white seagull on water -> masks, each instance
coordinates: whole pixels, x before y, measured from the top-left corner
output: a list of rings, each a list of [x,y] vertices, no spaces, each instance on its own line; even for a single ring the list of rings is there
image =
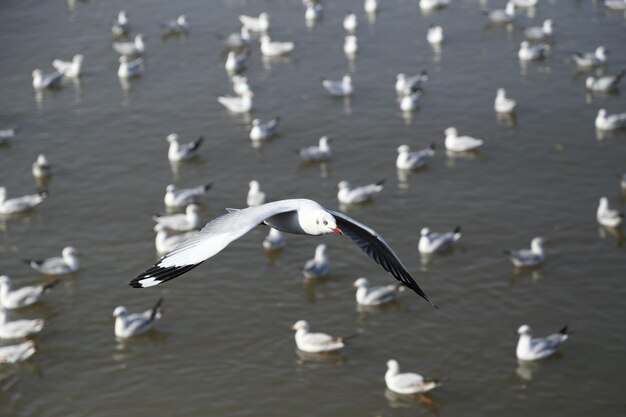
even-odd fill
[[[514,111],[516,106],[516,101],[507,97],[506,92],[504,88],[498,88],[497,93],[494,104],[494,108],[496,112],[501,113],[510,113]]]
[[[609,51],[603,46],[598,46],[594,52],[578,53],[574,53],[572,57],[578,67],[583,68],[588,68],[600,66],[605,65]]]
[[[18,126],[13,128],[3,129],[0,130],[0,145],[10,144],[11,141],[19,130]]]
[[[515,6],[510,0],[506,5],[505,9],[484,10],[483,13],[489,20],[491,23],[498,24],[512,23],[515,19]]]
[[[257,17],[242,15],[239,16],[239,20],[244,27],[251,31],[258,32],[265,32],[269,29],[270,23],[270,18],[268,14],[264,12]]]
[[[355,33],[358,26],[358,22],[356,14],[352,13],[347,15],[346,15],[343,21],[343,26],[346,31],[351,34]]]
[[[176,162],[190,159],[198,155],[198,150],[204,139],[201,135],[198,139],[187,144],[179,144],[179,135],[175,133],[172,133],[167,136],[166,140],[169,142],[168,157],[169,161]]]
[[[400,292],[404,291],[405,287],[400,283],[391,284],[382,286],[370,286],[368,278],[360,277],[353,283],[353,287],[357,289],[356,294],[356,300],[359,305],[368,306],[376,306],[394,301]]]
[[[52,173],[52,167],[48,160],[44,154],[39,154],[36,160],[32,165],[32,173],[35,178],[42,178],[49,177]]]
[[[63,61],[59,59],[55,59],[51,65],[60,73],[69,78],[75,78],[80,76],[82,72],[82,63],[85,57],[81,54],[77,54],[73,56],[72,61]]]
[[[604,93],[616,91],[619,89],[619,84],[621,80],[626,74],[626,70],[622,70],[619,74],[615,75],[609,75],[596,78],[592,76],[588,77],[585,81],[586,88],[591,91],[596,92],[604,92]]]
[[[554,32],[553,30],[554,22],[550,19],[546,19],[541,26],[531,27],[524,29],[524,35],[528,40],[536,42],[539,41],[550,40],[552,37]]]
[[[126,338],[139,335],[144,333],[151,329],[157,320],[161,318],[163,313],[162,306],[163,298],[160,298],[151,309],[141,313],[129,314],[124,306],[119,306],[115,308],[113,315],[115,318],[115,325],[114,329],[116,338]]]
[[[342,213],[326,209],[314,201],[305,199],[290,199],[272,202],[260,206],[237,210],[232,210],[208,223],[199,233],[183,242],[175,249],[150,268],[131,281],[129,285],[139,288],[153,286],[177,277],[189,271],[221,251],[233,241],[241,237],[259,224],[264,223],[283,232],[296,234],[319,235],[333,233],[345,235],[377,263],[405,285],[434,305],[419,287],[399,258],[376,231]]]
[[[268,251],[273,250],[279,250],[285,248],[285,242],[282,233],[278,230],[270,227],[270,231],[263,241],[263,248]]]
[[[626,127],[626,113],[614,114],[607,114],[606,109],[600,109],[597,116],[595,120],[595,127],[600,130],[615,130]]]
[[[456,128],[450,127],[445,130],[445,143],[446,149],[455,152],[467,152],[472,151],[478,148],[484,144],[483,140],[475,138],[468,136],[458,136],[458,132]]]
[[[31,209],[42,203],[46,198],[48,194],[46,191],[40,191],[38,194],[26,195],[20,197],[16,197],[8,199],[6,189],[5,187],[0,187],[0,214],[14,214],[23,212]]]
[[[603,226],[611,228],[618,227],[623,223],[624,214],[616,210],[609,207],[608,199],[605,197],[601,197],[599,201],[599,205],[597,211],[597,221]]]
[[[26,319],[12,320],[12,321],[8,319],[7,312],[4,308],[0,307],[0,339],[17,339],[26,337],[38,333],[43,329],[44,323],[44,319],[38,319],[30,320]]]
[[[263,35],[260,39],[260,47],[262,54],[269,57],[273,57],[290,54],[293,49],[294,49],[295,45],[293,42],[276,41],[272,41],[269,35]]]
[[[442,26],[439,26],[432,24],[429,27],[427,34],[427,40],[430,44],[434,45],[438,45],[444,42],[444,34]]]
[[[0,306],[7,309],[15,309],[29,306],[39,301],[43,294],[47,293],[49,291],[61,281],[59,280],[55,280],[50,283],[32,286],[26,286],[18,289],[12,290],[11,279],[6,275],[2,275],[0,278]]]
[[[329,160],[332,156],[332,152],[329,143],[331,139],[327,136],[322,136],[319,140],[318,146],[311,146],[303,148],[298,151],[301,159],[306,162],[321,162]]]
[[[385,381],[388,389],[399,394],[403,394],[408,395],[424,393],[433,389],[441,385],[437,379],[424,378],[423,376],[416,373],[400,373],[399,363],[395,360],[392,359],[387,362],[387,370],[385,374]]]
[[[190,29],[190,25],[185,14],[181,14],[174,20],[168,21],[161,24],[164,30],[165,35],[187,34]]]
[[[18,344],[3,346],[0,347],[0,363],[14,363],[24,361],[31,357],[35,352],[35,346],[34,342],[29,340],[25,342]]]
[[[113,24],[111,29],[113,34],[117,36],[127,35],[130,31],[130,24],[127,15],[126,11],[121,10],[118,14],[116,19]]]
[[[372,200],[374,196],[383,190],[385,180],[384,179],[374,184],[370,184],[352,188],[349,182],[344,180],[338,183],[338,192],[337,197],[339,202],[346,205],[363,203]]]
[[[156,214],[152,216],[153,220],[158,224],[170,230],[177,232],[186,232],[198,229],[201,227],[201,220],[199,215],[200,207],[195,204],[191,204],[186,207],[185,213],[180,213],[165,215]]]
[[[327,245],[323,244],[319,244],[316,248],[314,258],[308,260],[305,264],[303,270],[304,277],[308,279],[321,278],[326,277],[329,273],[329,260],[327,252],[328,250]]]
[[[322,353],[335,351],[345,347],[344,338],[333,336],[323,333],[313,333],[309,332],[309,325],[307,321],[303,320],[299,320],[291,326],[291,329],[296,332],[295,337],[297,348],[305,352],[316,353]]]
[[[230,96],[218,96],[217,101],[230,111],[233,113],[247,113],[251,111],[254,107],[253,102],[254,92],[248,91],[241,95],[236,97]]]
[[[558,332],[542,338],[533,338],[530,326],[526,325],[521,325],[517,331],[519,338],[516,350],[516,355],[518,359],[526,361],[531,361],[543,359],[555,353],[561,344],[563,344],[569,337],[567,333],[568,326],[565,326]]]
[[[120,66],[119,64],[117,75],[121,78],[125,79],[130,78],[137,77],[141,75],[143,71],[143,59],[140,57],[134,60],[130,60],[125,56],[121,56],[119,59]]]
[[[531,249],[509,250],[504,250],[504,252],[509,258],[515,267],[535,267],[541,265],[544,261],[545,257],[543,247],[544,243],[544,239],[540,237],[536,237],[531,242]]]
[[[212,183],[190,188],[177,188],[172,183],[166,187],[166,193],[164,199],[165,205],[169,207],[178,208],[186,207],[187,205],[195,203],[212,187]]]
[[[174,232],[162,224],[158,224],[154,226],[154,231],[156,232],[155,241],[155,246],[157,253],[161,256],[173,250],[180,244],[197,233],[196,231],[192,231],[181,233]]]
[[[249,190],[247,196],[246,202],[249,207],[257,206],[261,205],[265,203],[266,195],[263,191],[261,191],[259,182],[257,180],[253,180],[249,182]]]
[[[535,45],[531,45],[528,41],[524,41],[520,43],[520,48],[518,52],[518,58],[523,61],[528,61],[544,59],[549,53],[550,49],[550,45],[543,43]]]
[[[144,38],[142,34],[137,34],[132,42],[114,42],[112,45],[113,49],[119,54],[125,56],[142,55],[145,51],[145,47]]]
[[[428,80],[427,70],[423,70],[420,74],[418,74],[411,76],[407,76],[403,73],[397,74],[396,78],[395,89],[398,94],[404,94],[414,89],[421,88],[422,84]]]
[[[280,117],[277,117],[265,123],[262,123],[259,118],[252,121],[252,127],[249,134],[250,139],[254,141],[264,140],[276,135],[278,126],[280,121]]]
[[[396,161],[396,167],[400,170],[416,170],[428,164],[435,154],[435,144],[433,143],[427,148],[414,152],[410,152],[410,147],[407,145],[402,145],[397,148],[398,155]]]
[[[236,52],[231,50],[227,55],[227,59],[225,63],[225,68],[227,72],[232,73],[238,73],[244,70],[247,66],[247,62],[248,54],[246,53],[237,54]]]
[[[33,80],[32,83],[34,88],[38,90],[49,88],[55,88],[60,87],[63,79],[63,74],[59,72],[55,72],[48,74],[44,74],[41,69],[36,69],[32,71],[32,76]]]
[[[451,0],[420,0],[419,5],[421,9],[426,10],[433,10],[447,7],[449,5],[450,1]]]
[[[322,79],[322,84],[329,94],[333,96],[340,97],[344,97],[352,95],[353,91],[352,80],[350,75],[343,75],[342,80],[336,81],[326,79]]]
[[[33,259],[24,260],[24,262],[28,264],[33,268],[43,274],[48,275],[56,275],[69,274],[77,271],[79,267],[78,250],[71,246],[67,246],[62,251],[62,257],[52,257],[39,260],[31,260]]]
[[[429,228],[422,228],[418,248],[419,252],[423,254],[431,254],[444,251],[452,246],[452,245],[461,238],[460,227],[456,227],[452,232],[440,233],[431,232]]]

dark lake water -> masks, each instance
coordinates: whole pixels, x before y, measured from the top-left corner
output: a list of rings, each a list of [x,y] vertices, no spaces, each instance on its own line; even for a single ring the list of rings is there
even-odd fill
[[[0,415],[5,416],[340,416],[540,416],[620,415],[624,413],[626,257],[623,239],[600,230],[594,216],[600,196],[607,196],[612,206],[624,205],[618,182],[626,169],[626,132],[598,135],[593,125],[598,109],[626,112],[623,95],[587,96],[584,86],[585,72],[577,72],[569,54],[603,45],[613,52],[604,73],[614,74],[626,67],[624,14],[607,12],[600,1],[541,1],[536,11],[520,11],[514,27],[486,27],[480,1],[454,0],[448,9],[425,15],[414,0],[383,0],[376,20],[369,22],[361,1],[326,1],[324,19],[307,29],[300,0],[234,1],[3,1],[0,5],[2,52],[0,129],[19,124],[21,130],[11,145],[0,147],[0,183],[14,196],[36,190],[29,166],[43,152],[55,167],[46,202],[27,216],[3,220],[0,235],[0,274],[9,274],[18,286],[43,282],[21,259],[54,256],[69,244],[81,250],[81,269],[55,289],[42,304],[11,314],[15,318],[45,318],[47,326],[36,339],[37,353],[27,363],[0,367]],[[286,236],[287,248],[275,259],[269,259],[260,245],[267,229],[257,228],[211,260],[171,283],[141,291],[128,287],[128,281],[156,261],[151,213],[163,211],[165,185],[192,186],[212,181],[214,186],[202,203],[202,217],[208,221],[231,207],[244,207],[249,180],[257,179],[270,200],[305,196],[336,210],[336,185],[342,180],[363,184],[386,178],[386,188],[372,204],[347,209],[348,214],[376,229],[394,248],[425,291],[441,307],[437,311],[408,291],[390,308],[357,310],[352,282],[362,275],[379,285],[394,280],[343,237]],[[216,96],[231,93],[218,34],[239,30],[238,14],[255,14],[269,12],[273,38],[296,42],[291,58],[263,60],[255,40],[246,75],[255,89],[255,110],[251,116],[231,115],[216,101]],[[111,48],[110,24],[120,9],[127,10],[134,31],[148,37],[144,76],[123,89],[117,76],[117,56]],[[515,329],[526,322],[541,336],[568,324],[573,333],[558,356],[518,370]],[[114,339],[112,310],[121,304],[133,311],[146,309],[162,295],[166,312],[153,333],[122,343]],[[398,359],[401,369],[446,379],[426,402],[387,393],[383,378],[388,358]],[[289,325],[306,318],[314,330],[340,335],[358,334],[338,357],[309,357],[297,352]],[[53,58],[67,59],[79,52],[85,55],[83,79],[59,90],[34,94],[30,73],[37,67],[49,72]],[[538,25],[547,17],[557,23],[552,53],[545,61],[521,66],[517,56],[522,26]],[[398,72],[417,73],[424,68],[430,73],[419,109],[406,119],[399,109],[393,83]],[[421,227],[449,231],[460,224],[464,235],[453,252],[424,262],[416,251]],[[535,235],[550,239],[544,268],[516,273],[501,250],[527,247]],[[402,178],[395,169],[396,148],[403,143],[417,149],[436,143],[438,152],[428,168]],[[184,140],[205,135],[199,159],[172,168],[167,160],[167,134],[177,131]],[[443,149],[443,130],[450,126],[486,141],[480,152],[470,157],[448,156]],[[322,241],[328,244],[332,274],[320,283],[303,283],[301,268]],[[247,136],[252,116],[264,120],[281,115],[280,136],[255,150]],[[294,150],[316,143],[321,135],[332,136],[333,160],[322,166],[301,164]],[[353,62],[344,56],[342,19],[350,10],[358,14],[359,54]],[[356,93],[348,100],[328,98],[321,86],[320,77],[337,78],[351,72]],[[188,37],[162,39],[158,23],[186,13],[193,27]],[[519,102],[516,120],[499,119],[492,104],[498,86]],[[438,52],[425,41],[429,23],[442,24],[447,40]],[[490,7],[504,7],[503,1],[489,1]]]

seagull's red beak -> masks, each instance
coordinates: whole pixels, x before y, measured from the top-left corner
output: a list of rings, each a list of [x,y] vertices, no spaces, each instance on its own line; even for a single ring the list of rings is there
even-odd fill
[[[334,227],[336,228],[331,229],[334,233],[342,235],[343,233],[339,227]]]

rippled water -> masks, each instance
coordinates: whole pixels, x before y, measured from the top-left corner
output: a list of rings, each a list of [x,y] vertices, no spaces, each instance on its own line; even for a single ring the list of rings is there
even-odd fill
[[[324,20],[307,29],[300,1],[101,1],[41,2],[8,0],[0,5],[3,75],[0,81],[0,129],[16,124],[23,128],[12,145],[0,148],[0,182],[14,196],[36,189],[29,166],[43,151],[55,166],[48,201],[29,215],[4,221],[0,237],[0,273],[10,274],[18,286],[42,281],[21,259],[54,255],[70,243],[81,250],[81,270],[54,290],[41,305],[11,314],[15,317],[45,317],[47,327],[36,339],[38,352],[27,364],[0,367],[0,412],[1,416],[220,415],[328,416],[491,415],[615,415],[624,412],[624,276],[626,261],[622,238],[601,235],[594,217],[599,196],[606,195],[614,206],[624,204],[618,188],[626,154],[624,132],[598,137],[592,124],[598,109],[625,111],[623,95],[586,97],[583,73],[576,73],[569,52],[604,45],[613,51],[607,73],[624,69],[624,14],[607,12],[599,1],[542,2],[532,18],[522,12],[515,29],[485,26],[478,1],[453,1],[450,9],[424,16],[415,0],[384,1],[376,21],[369,24],[360,1],[326,2]],[[202,216],[209,221],[229,207],[244,206],[248,180],[257,178],[271,199],[307,197],[336,208],[336,184],[344,178],[356,184],[387,178],[387,187],[373,204],[348,209],[348,214],[376,228],[397,251],[439,310],[406,291],[396,305],[373,311],[357,311],[351,284],[359,275],[381,284],[392,279],[344,238],[287,236],[287,249],[271,261],[260,248],[265,229],[255,230],[207,263],[171,283],[153,289],[133,290],[126,283],[155,260],[151,213],[162,211],[164,188],[169,182],[185,186],[213,181],[214,187],[204,201]],[[250,147],[248,119],[225,112],[214,98],[230,91],[218,34],[238,30],[237,14],[270,13],[273,37],[297,42],[291,59],[263,60],[255,46],[247,73],[256,91],[256,118],[282,117],[281,135],[260,149]],[[110,22],[121,8],[127,9],[134,29],[148,35],[145,75],[124,91],[116,76],[117,58],[111,48]],[[568,323],[574,333],[557,357],[517,369],[514,329],[526,322],[541,336]],[[149,306],[163,294],[166,312],[153,333],[124,343],[115,342],[111,312],[120,303],[135,311]],[[393,356],[404,369],[446,379],[427,401],[397,397],[384,390],[385,362]],[[79,83],[37,97],[32,91],[30,72],[78,52],[85,54],[85,74]],[[340,335],[359,334],[341,354],[324,358],[297,353],[288,325],[306,318],[314,329]],[[558,23],[553,53],[546,61],[521,67],[515,53],[521,40],[520,26],[536,25],[549,16]],[[396,72],[416,73],[425,67],[430,73],[420,109],[407,121],[398,109],[393,84]],[[453,253],[424,262],[416,252],[420,227],[441,231],[461,224],[464,235]],[[538,234],[551,240],[546,266],[535,272],[515,273],[501,249],[524,247]],[[394,167],[397,145],[424,147],[434,141],[440,147],[430,167],[401,181]],[[185,139],[205,135],[200,159],[172,169],[167,162],[165,136],[175,130]],[[443,153],[443,131],[448,125],[486,140],[483,150],[472,158],[454,158]],[[300,269],[322,240],[330,245],[331,276],[319,284],[303,284]],[[293,150],[314,143],[324,133],[333,136],[334,160],[323,166],[301,166]],[[337,78],[351,70],[357,92],[350,101],[328,99],[319,85],[319,77]],[[358,12],[360,53],[353,63],[342,52],[342,17],[350,11]],[[497,119],[492,108],[496,89],[501,85],[520,103],[516,123]],[[182,12],[190,16],[192,31],[188,38],[161,39],[158,23]],[[425,41],[426,27],[433,22],[443,25],[448,40],[437,54]]]

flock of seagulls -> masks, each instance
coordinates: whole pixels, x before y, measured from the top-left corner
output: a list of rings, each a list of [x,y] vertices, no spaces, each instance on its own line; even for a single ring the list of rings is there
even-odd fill
[[[167,185],[164,202],[168,209],[184,209],[184,213],[154,214],[155,247],[162,258],[130,282],[131,286],[139,288],[151,287],[173,279],[197,267],[260,224],[271,227],[261,246],[268,250],[279,250],[285,247],[284,233],[311,235],[337,234],[346,236],[373,261],[395,278],[398,282],[372,287],[366,277],[360,277],[353,282],[357,305],[372,307],[393,302],[407,287],[435,306],[410,274],[395,252],[376,231],[341,212],[330,210],[311,200],[293,199],[268,202],[257,180],[250,180],[245,209],[232,209],[203,226],[199,203],[211,187],[209,183],[190,188],[177,188],[174,184]],[[217,97],[218,102],[232,113],[248,113],[254,109],[254,92],[246,77],[240,74],[246,69],[254,40],[258,37],[260,53],[266,57],[286,56],[295,49],[295,42],[274,40],[269,36],[270,17],[266,12],[256,16],[239,15],[241,30],[221,39],[229,50],[224,66],[231,78],[234,95]],[[44,319],[10,319],[10,311],[37,303],[60,282],[57,278],[44,284],[13,289],[9,277],[3,274],[0,278],[0,339],[23,339],[43,331]],[[125,78],[140,76],[144,70],[145,41],[141,33],[128,40],[120,39],[129,35],[132,29],[126,11],[120,11],[110,30],[117,39],[111,46],[119,56],[118,77]],[[524,361],[540,360],[553,354],[568,338],[567,325],[558,332],[542,338],[533,338],[530,326],[522,325],[518,330],[517,358]],[[146,333],[164,315],[161,297],[151,308],[141,313],[129,314],[124,306],[114,308],[114,335],[121,339]],[[547,18],[541,26],[525,28],[518,55],[520,60],[529,61],[548,58],[555,39],[554,22]],[[441,381],[412,373],[401,373],[398,361],[389,359],[384,379],[389,390],[402,395],[423,394],[441,385]],[[343,349],[351,336],[336,336],[311,332],[307,321],[299,320],[290,327],[295,331],[295,345],[305,353],[327,353]],[[54,72],[46,74],[40,68],[32,71],[32,85],[36,90],[59,87],[65,78],[81,77],[84,54],[75,54],[71,61],[53,60]],[[401,111],[410,112],[419,108],[421,95],[429,74],[425,70],[415,75],[397,74],[395,85]],[[60,257],[25,260],[27,264],[45,276],[74,274],[80,266],[77,249],[69,246],[64,248]],[[421,230],[418,246],[419,254],[428,255],[449,251],[461,237],[460,227],[444,233],[436,233],[425,227]],[[384,181],[355,187],[345,180],[338,183],[337,201],[342,205],[362,204],[371,200],[384,190]],[[49,195],[45,190],[30,195],[8,198],[6,188],[0,186],[0,216],[27,212],[44,203]],[[530,249],[504,250],[514,267],[533,268],[545,263],[544,238],[536,237],[531,242]],[[436,146],[432,146],[413,152],[407,144],[397,147],[396,169],[408,171],[421,169],[434,158]],[[188,143],[179,143],[179,134],[171,133],[165,138],[169,144],[167,159],[172,162],[186,161],[198,156],[204,137]],[[486,144],[483,139],[459,134],[454,126],[444,130],[446,151],[461,153],[474,152]],[[302,272],[306,279],[318,279],[328,276],[330,269],[328,246],[321,244],[316,247],[314,257],[305,263]],[[503,9],[484,10],[484,14],[492,24],[511,24],[516,20],[516,7],[535,7],[538,0],[510,0]],[[36,352],[34,342],[28,340],[0,347],[0,363],[26,360]],[[322,136],[318,144],[297,150],[303,162],[313,163],[331,160],[330,136]],[[586,78],[585,85],[589,91],[605,93],[618,90],[626,69],[617,74]],[[343,18],[345,54],[354,56],[359,52],[357,15],[352,13]],[[575,53],[572,58],[577,67],[588,69],[605,65],[609,51],[603,46],[598,46],[593,52]],[[624,215],[610,206],[607,197],[601,197],[596,215],[599,225],[610,228],[621,227]],[[280,117],[265,122],[254,118],[249,134],[251,141],[263,141],[278,135]],[[338,80],[322,79],[321,86],[333,97],[348,97],[356,93],[351,76],[347,74]],[[602,131],[626,128],[626,113],[609,115],[605,109],[600,109],[594,125]],[[189,34],[191,25],[184,14],[162,24],[164,36]],[[504,88],[497,88],[494,106],[496,113],[515,113],[518,103],[507,96]],[[32,166],[33,177],[42,179],[52,176],[52,167],[45,155],[40,154]],[[322,3],[306,0],[305,20],[313,22],[323,16]],[[439,44],[445,42],[442,26],[430,25],[427,34],[428,43]],[[450,0],[419,0],[419,6],[426,11],[448,7]],[[0,131],[0,144],[9,143],[18,131],[13,128]],[[363,7],[367,13],[378,13],[378,0],[366,0]],[[607,7],[618,9],[624,2],[606,1]],[[626,175],[621,186],[626,189]]]

